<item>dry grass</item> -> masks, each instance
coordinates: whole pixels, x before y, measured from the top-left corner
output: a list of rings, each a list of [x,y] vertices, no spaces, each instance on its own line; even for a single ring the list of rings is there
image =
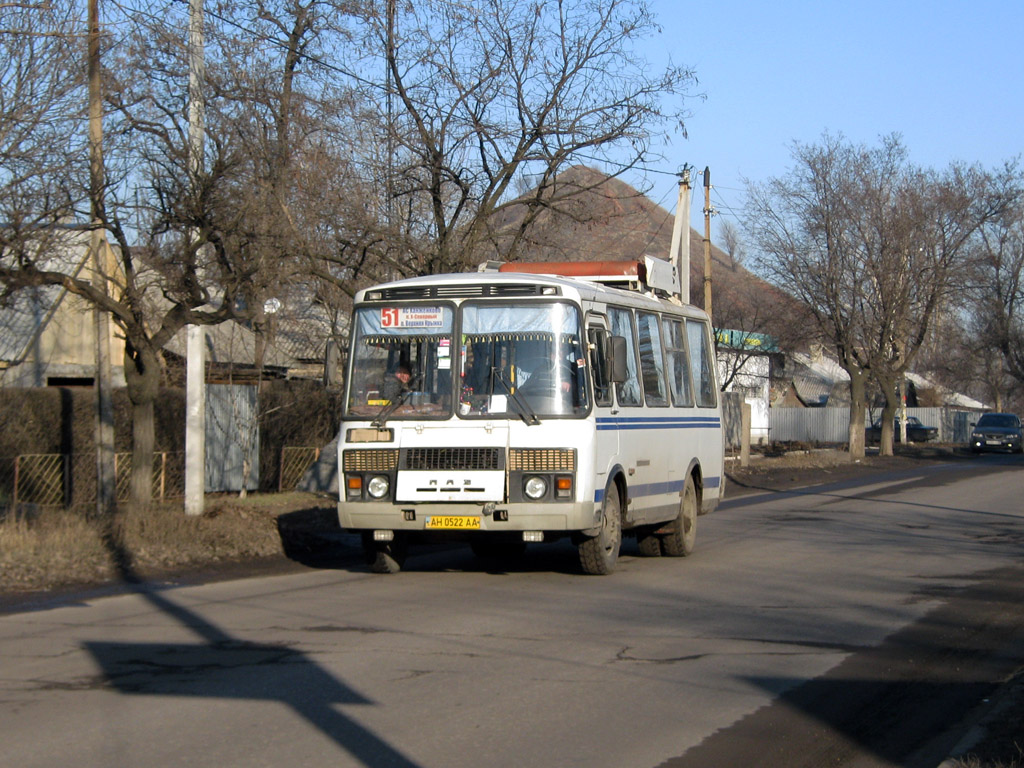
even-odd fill
[[[30,519],[9,517],[0,523],[0,590],[27,590],[42,589],[56,584],[107,580],[112,574],[109,555],[99,530],[82,517],[62,509],[38,515]]]
[[[1017,747],[1018,756],[1007,760],[988,760],[977,757],[973,755],[969,755],[952,761],[951,768],[1024,768],[1024,751]]]
[[[309,494],[276,494],[272,497],[259,495],[243,499],[224,497],[208,499],[206,513],[197,517],[185,517],[180,504],[157,505],[147,511],[119,510],[112,519],[105,520],[76,511],[49,509],[18,517],[10,516],[0,521],[0,591],[25,591],[49,589],[60,586],[100,583],[133,575],[143,576],[185,566],[278,555],[283,551],[277,523],[278,515],[324,503]]]
[[[1024,720],[1024,692],[1020,689],[1024,682],[1019,677],[1010,685],[1015,686],[1006,697],[1006,703],[984,723],[985,737],[964,755],[952,761],[949,768],[1024,768]]]

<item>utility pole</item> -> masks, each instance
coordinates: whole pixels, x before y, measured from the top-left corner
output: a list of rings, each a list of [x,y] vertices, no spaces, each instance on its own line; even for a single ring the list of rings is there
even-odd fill
[[[710,200],[710,174],[709,169],[706,165],[704,172],[704,185],[705,195],[704,218],[705,223],[703,244],[704,250],[704,309],[710,319],[712,315],[712,289],[710,235],[710,219],[712,211]]]
[[[689,265],[690,255],[689,219],[690,215],[690,168],[685,164],[680,176],[679,189],[671,244],[670,261],[676,265],[678,275],[680,302],[687,305],[690,300],[690,269]]]
[[[186,372],[185,509],[186,515],[201,515],[204,510],[205,478],[205,410],[206,406],[205,355],[205,331],[202,325],[190,324],[187,329]],[[203,0],[190,0],[189,13],[189,167],[194,190],[203,167],[204,125],[204,109],[203,83],[205,74],[203,25],[204,21]],[[189,230],[185,248],[191,248],[199,233]]]
[[[393,116],[393,96],[394,84],[392,66],[395,56],[395,19],[396,13],[395,0],[387,0],[386,9],[386,46],[385,50],[386,102],[386,174],[385,185],[387,225],[394,238],[394,190],[393,186],[395,139]]]
[[[107,278],[109,249],[102,226],[105,177],[102,149],[102,91],[100,59],[100,32],[98,0],[88,0],[88,31],[87,54],[89,109],[90,199],[92,218],[90,238],[90,247],[93,264],[93,286],[103,298],[108,294]],[[110,319],[105,308],[97,301],[93,307],[96,363],[95,391],[96,413],[94,436],[97,453],[97,512],[101,515],[112,513],[116,504],[116,481],[109,324]]]

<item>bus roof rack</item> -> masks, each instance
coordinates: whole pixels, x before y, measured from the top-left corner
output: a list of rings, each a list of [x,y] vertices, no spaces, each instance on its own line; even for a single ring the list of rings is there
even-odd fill
[[[479,271],[493,271],[538,274],[565,277],[640,291],[660,291],[672,295],[679,294],[679,284],[675,265],[661,259],[646,255],[640,260],[605,261],[487,262],[479,266]]]

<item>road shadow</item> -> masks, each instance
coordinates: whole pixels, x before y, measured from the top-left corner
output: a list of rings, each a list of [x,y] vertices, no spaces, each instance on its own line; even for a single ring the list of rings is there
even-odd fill
[[[363,562],[359,535],[347,533],[339,527],[336,509],[329,507],[317,507],[285,513],[278,516],[276,522],[283,552],[289,559],[308,567],[318,569],[346,569]]]
[[[686,768],[741,765],[769,768],[855,764],[859,766],[904,766],[908,768],[933,768],[949,756],[975,719],[971,716],[1024,661],[1024,645],[1020,641],[1020,627],[1024,625],[1024,609],[1020,597],[1024,566],[1014,566],[979,575],[979,581],[950,595],[947,602],[887,638],[880,646],[858,649],[826,674],[814,679],[746,676],[745,682],[771,695],[773,701],[679,756],[662,764],[662,768]]]
[[[371,706],[375,703],[342,682],[301,651],[284,644],[259,644],[236,638],[206,618],[174,601],[167,590],[146,583],[134,568],[132,554],[123,544],[114,524],[104,531],[104,540],[122,582],[159,611],[197,635],[195,643],[86,642],[84,646],[103,670],[98,685],[132,696],[159,695],[198,699],[222,699],[279,702],[306,720],[359,763],[370,768],[417,768],[418,764],[372,732],[337,710],[339,704]]]

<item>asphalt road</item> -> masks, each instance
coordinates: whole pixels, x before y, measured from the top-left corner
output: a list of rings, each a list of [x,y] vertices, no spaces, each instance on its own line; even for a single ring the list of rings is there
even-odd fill
[[[684,559],[641,559],[630,542],[615,574],[608,577],[579,576],[572,547],[561,544],[535,547],[515,569],[486,569],[466,550],[434,551],[411,557],[406,570],[394,576],[374,576],[350,561],[304,573],[166,589],[154,588],[0,617],[0,764],[14,766],[524,766],[936,766],[962,734],[961,722],[1010,672],[1024,664],[1024,464],[1016,457],[984,457],[992,461],[949,463],[801,492],[741,496],[700,520],[695,555]]]

